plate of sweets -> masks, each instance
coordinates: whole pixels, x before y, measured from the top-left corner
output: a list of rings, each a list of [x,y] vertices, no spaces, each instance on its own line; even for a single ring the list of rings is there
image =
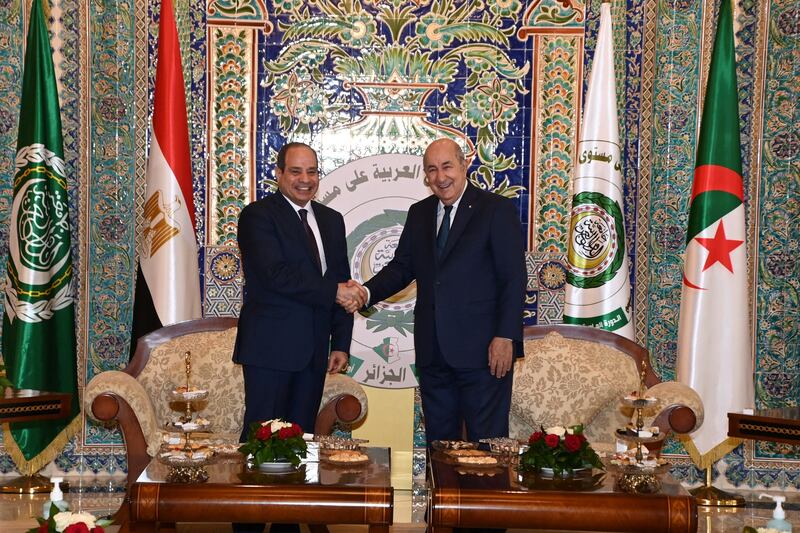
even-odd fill
[[[497,458],[487,454],[482,455],[475,455],[459,456],[455,459],[459,465],[466,466],[473,468],[477,467],[480,468],[490,468],[498,466],[498,462]]]
[[[467,448],[463,449],[448,449],[443,452],[449,456],[454,458],[469,457],[484,457],[489,455],[489,453],[485,451],[471,448]]]
[[[660,432],[660,428],[657,426],[646,426],[638,430],[633,424],[629,423],[625,428],[621,428],[616,431],[617,436],[624,439],[627,438],[629,439],[634,438],[639,442],[648,443],[663,441],[666,435]]]
[[[616,453],[610,456],[609,463],[613,466],[624,469],[639,469],[643,471],[659,471],[664,470],[670,466],[665,458],[649,454],[640,461],[637,461],[635,454],[635,448],[624,452]]]
[[[197,401],[205,399],[208,397],[208,390],[192,387],[180,386],[170,392],[170,399],[174,401]]]
[[[338,466],[351,466],[368,464],[370,461],[369,456],[357,450],[338,450],[326,456],[325,461]]]
[[[314,435],[313,440],[319,443],[320,449],[326,451],[351,450],[358,450],[362,444],[370,442],[366,439],[356,439],[340,437],[332,435]]]
[[[512,455],[518,454],[520,450],[521,444],[518,440],[504,437],[497,438],[493,438],[481,439],[480,442],[489,445],[491,452]]]
[[[643,393],[641,394],[637,391],[633,391],[627,395],[623,397],[623,403],[630,407],[642,408],[654,405],[658,400],[656,397],[647,396]]]
[[[167,424],[168,429],[171,429],[176,431],[191,432],[198,432],[207,431],[211,425],[210,421],[202,417],[198,417],[183,423],[181,420],[171,422]]]
[[[159,454],[178,454],[188,452],[205,453],[212,452],[211,448],[208,445],[195,442],[184,443],[183,440],[179,443],[168,443],[162,444],[159,450]]]
[[[474,449],[478,448],[478,443],[466,441],[456,440],[434,440],[430,445],[436,450],[451,450]]]
[[[182,449],[163,449],[159,452],[158,457],[159,461],[172,466],[195,466],[208,464],[213,456],[213,451],[206,446],[203,446],[197,449],[186,450]]]
[[[242,445],[238,443],[215,443],[210,446],[214,451],[217,455],[231,456],[235,456],[240,454],[239,449]]]

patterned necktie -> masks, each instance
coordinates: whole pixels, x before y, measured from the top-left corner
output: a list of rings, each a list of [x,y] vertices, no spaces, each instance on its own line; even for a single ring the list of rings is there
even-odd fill
[[[313,258],[321,273],[322,270],[320,255],[316,239],[313,231],[308,222],[307,217],[308,213],[306,209],[300,209],[298,211],[307,236],[309,246],[311,247]]]
[[[444,206],[444,215],[436,239],[437,255],[440,257],[444,251],[449,233],[451,212],[454,206],[450,205],[448,206]]]

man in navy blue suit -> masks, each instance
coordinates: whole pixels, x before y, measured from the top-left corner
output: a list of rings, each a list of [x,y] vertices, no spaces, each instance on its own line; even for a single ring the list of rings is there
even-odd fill
[[[468,182],[465,156],[458,144],[450,139],[438,139],[427,148],[423,160],[425,176],[434,195],[411,205],[393,260],[365,284],[371,305],[391,296],[416,279],[417,295],[415,311],[415,348],[427,441],[461,439],[464,422],[469,440],[507,436],[514,356],[521,355],[522,317],[527,277],[525,264],[523,235],[517,210],[511,200],[477,188]]]
[[[238,235],[245,281],[245,289],[233,359],[243,365],[245,392],[244,429],[240,440],[245,441],[251,422],[278,418],[297,423],[307,432],[312,432],[321,400],[326,372],[339,372],[347,366],[354,318],[336,303],[345,304],[356,290],[346,284],[350,277],[344,221],[339,213],[312,200],[317,191],[319,182],[318,159],[313,149],[302,143],[289,143],[278,152],[276,173],[279,192],[245,206],[239,218]]]
[[[318,160],[315,151],[305,144],[289,143],[282,147],[277,156],[276,173],[279,191],[244,208],[239,219],[238,236],[245,281],[244,299],[239,319],[233,361],[242,364],[245,390],[245,410],[243,430],[240,440],[245,442],[251,423],[277,418],[297,423],[307,432],[313,432],[323,390],[326,372],[341,372],[347,365],[354,317],[343,309],[363,305],[363,299],[355,288],[346,284],[350,277],[344,220],[339,213],[312,200],[319,186]],[[238,533],[262,532],[265,524],[233,523],[233,530]],[[272,524],[271,532],[299,532],[297,524]]]

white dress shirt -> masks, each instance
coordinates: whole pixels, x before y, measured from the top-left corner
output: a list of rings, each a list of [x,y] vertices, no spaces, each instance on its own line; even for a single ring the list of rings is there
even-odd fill
[[[327,269],[324,247],[321,236],[318,224],[315,217],[311,202],[310,202],[305,206],[299,206],[293,202],[287,197],[281,193],[281,194],[295,211],[300,219],[299,210],[304,208],[307,212],[307,221],[313,232],[317,246],[320,258],[322,273],[324,275]]]
[[[438,234],[442,221],[444,217],[444,204],[440,199],[437,206],[436,236]],[[453,208],[450,214],[450,227],[451,227],[457,211],[459,205],[467,186],[466,181],[461,193],[457,199],[452,205]]]

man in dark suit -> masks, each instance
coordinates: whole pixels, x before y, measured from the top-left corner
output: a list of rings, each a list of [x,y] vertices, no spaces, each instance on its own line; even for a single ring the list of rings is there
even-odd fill
[[[393,260],[366,283],[370,304],[383,300],[404,288],[414,279],[418,285],[415,311],[415,347],[427,441],[461,439],[464,422],[469,440],[507,436],[515,345],[521,344],[523,306],[527,278],[525,265],[523,236],[517,210],[510,200],[477,188],[468,182],[465,156],[458,144],[448,139],[438,139],[427,148],[423,160],[425,176],[434,195],[411,205]]]
[[[304,143],[289,143],[278,153],[276,173],[279,191],[244,208],[239,219],[238,236],[245,281],[244,298],[239,320],[233,360],[243,365],[245,392],[245,411],[242,441],[246,440],[249,427],[252,422],[278,418],[297,423],[307,432],[312,432],[321,400],[326,372],[339,372],[347,366],[354,318],[335,302],[345,304],[354,289],[346,284],[350,276],[343,218],[339,213],[312,200],[320,184],[316,152]]]
[[[308,145],[291,142],[281,148],[277,157],[276,170],[279,192],[247,205],[241,213],[238,226],[238,239],[245,280],[244,298],[239,320],[233,361],[242,364],[245,390],[245,413],[241,442],[246,441],[250,423],[278,418],[297,423],[307,432],[313,432],[323,390],[326,370],[331,373],[342,371],[347,365],[354,317],[342,307],[352,308],[364,302],[347,282],[350,278],[344,221],[339,213],[312,200],[318,189],[319,175],[317,154]],[[263,532],[264,524],[234,523],[233,530],[238,533]],[[271,532],[300,532],[297,524],[272,524]]]

